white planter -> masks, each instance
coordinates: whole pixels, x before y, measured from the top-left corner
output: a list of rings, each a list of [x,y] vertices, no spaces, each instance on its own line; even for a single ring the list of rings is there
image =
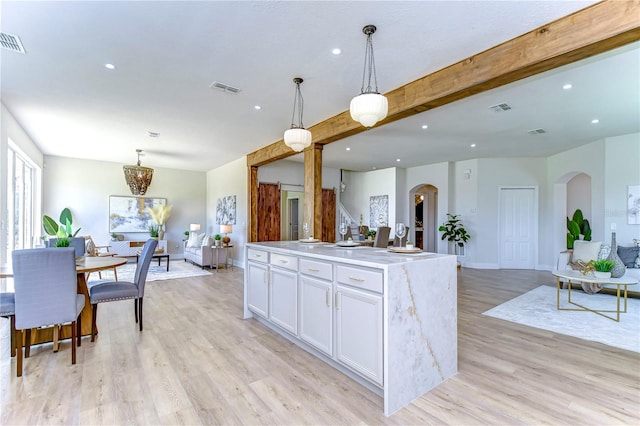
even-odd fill
[[[611,272],[604,272],[594,271],[593,273],[596,278],[606,279],[611,278]]]

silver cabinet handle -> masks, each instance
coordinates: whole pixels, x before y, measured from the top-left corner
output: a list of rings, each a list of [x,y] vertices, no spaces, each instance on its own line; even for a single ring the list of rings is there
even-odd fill
[[[308,271],[314,272],[318,272],[321,270],[314,268],[308,268]]]
[[[364,282],[365,280],[360,278],[349,276],[348,278],[351,280],[359,282]]]
[[[328,287],[326,290],[325,300],[326,302],[326,306],[329,307],[330,307],[329,297],[329,293],[330,291]]]
[[[288,261],[283,259],[279,260],[279,262],[284,264],[287,263],[288,263]]]
[[[254,257],[259,258],[262,256],[259,254],[254,254]]]
[[[339,292],[338,290],[335,294],[335,298],[334,305],[336,310],[340,309],[339,308],[338,302],[339,298]]]

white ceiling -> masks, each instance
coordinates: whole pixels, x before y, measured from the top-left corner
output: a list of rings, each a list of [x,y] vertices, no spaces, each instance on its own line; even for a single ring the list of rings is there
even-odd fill
[[[383,93],[596,2],[592,1],[338,1],[260,1],[25,2],[4,0],[1,4],[1,31],[21,37],[26,55],[0,49],[2,101],[45,154],[128,163],[136,161],[135,148],[145,149],[144,166],[206,171],[281,139],[290,124],[294,91],[293,77],[303,77],[304,124],[308,127],[347,109],[350,99],[360,92],[365,39],[360,29],[367,24],[375,24],[374,47],[380,89]],[[566,73],[539,76],[381,127],[327,146],[323,154],[326,166],[363,170],[374,167],[403,166],[478,157],[547,155],[606,136],[638,131],[638,45],[618,55],[609,54],[606,62],[591,60],[586,72],[575,64],[565,67]],[[208,88],[216,80],[242,89],[235,95]],[[488,106],[507,101],[514,109],[497,114],[489,111]],[[533,137],[525,131],[541,127],[550,133]],[[560,89],[567,80],[575,84],[571,92]],[[161,133],[157,139],[148,138],[148,131]],[[599,126],[590,125],[591,118],[600,117]],[[116,64],[116,70],[105,69],[106,62]],[[330,54],[337,47],[343,50],[340,56]]]

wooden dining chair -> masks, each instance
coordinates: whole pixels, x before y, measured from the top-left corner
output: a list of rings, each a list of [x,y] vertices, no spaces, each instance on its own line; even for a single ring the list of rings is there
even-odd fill
[[[110,252],[110,245],[103,246],[99,246],[95,244],[95,243],[90,235],[82,236],[85,240],[85,250],[86,256],[91,257],[113,257],[117,254]],[[113,271],[115,281],[118,281],[117,270],[114,266]],[[100,279],[102,279],[102,275],[101,271],[98,271],[98,275]],[[89,277],[91,273],[87,273],[86,280],[88,281]]]
[[[141,332],[143,329],[143,317],[142,312],[145,282],[150,263],[158,243],[156,239],[148,239],[145,243],[136,268],[133,282],[121,281],[99,281],[89,288],[90,301],[92,306],[92,327],[91,342],[95,341],[95,336],[97,333],[97,327],[96,323],[97,317],[98,304],[105,302],[134,299],[135,319],[138,324]]]
[[[387,226],[380,226],[377,231],[374,242],[374,247],[384,248],[388,247],[389,241],[389,237],[391,228]]]
[[[59,324],[71,323],[72,336],[71,341],[71,349],[72,364],[76,364],[76,345],[81,346],[81,313],[85,303],[84,295],[77,294],[77,277],[75,259],[75,250],[72,246],[65,248],[44,248],[20,250],[13,251],[12,256],[15,296],[15,317],[17,356],[17,377],[22,376],[22,345],[24,332],[24,355],[26,359],[30,356],[31,329]]]

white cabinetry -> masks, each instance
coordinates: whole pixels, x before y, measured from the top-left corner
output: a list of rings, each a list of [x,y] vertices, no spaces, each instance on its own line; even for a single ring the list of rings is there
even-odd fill
[[[135,241],[126,240],[122,241],[110,241],[110,252],[120,256],[136,256],[142,249],[146,241]],[[162,250],[163,253],[168,253],[167,248],[167,240],[158,240],[156,251]]]
[[[268,265],[252,261],[248,261],[246,270],[247,278],[247,301],[249,309],[255,313],[264,317],[264,318],[268,318],[268,299],[269,295],[268,276]]]
[[[335,295],[336,329],[336,359],[380,385],[383,385],[383,348],[382,331],[383,311],[382,296],[341,285],[337,285]]]
[[[300,338],[329,356],[333,356],[333,346],[332,275],[332,264],[314,261],[306,259],[300,259]]]

